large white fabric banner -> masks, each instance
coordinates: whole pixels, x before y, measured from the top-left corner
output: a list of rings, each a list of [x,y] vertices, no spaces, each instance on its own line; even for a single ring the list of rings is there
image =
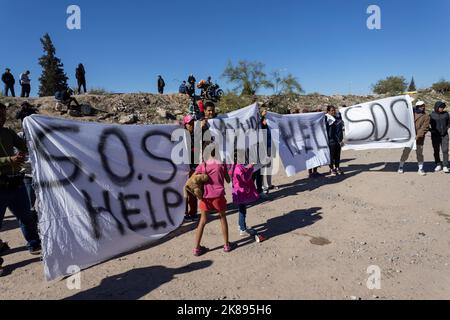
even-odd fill
[[[374,101],[358,105],[340,109],[340,112],[345,125],[345,143],[344,150],[359,150],[414,147],[416,137],[412,102],[410,96],[398,96]]]
[[[260,120],[258,104],[254,104],[248,107],[229,113],[220,115],[216,118],[208,121],[209,125],[209,130],[214,141],[217,142],[220,147],[220,156],[221,160],[227,163],[234,163],[234,157],[235,143],[240,144],[237,149],[248,150],[249,158],[254,160],[253,163],[257,164],[261,164],[261,161],[258,156],[259,154],[259,146],[263,151],[265,146],[263,136],[259,137]]]
[[[183,220],[185,208],[185,202],[182,191],[188,175],[188,165],[174,165],[171,159],[171,152],[176,143],[171,141],[172,132],[181,127],[173,125],[123,126],[78,122],[35,115],[25,119],[24,126],[30,152],[38,198],[39,227],[41,234],[46,279],[51,280],[70,274],[75,266],[82,269],[96,264],[128,251],[156,241],[180,226]]]
[[[293,176],[302,171],[313,168],[330,164],[330,151],[328,145],[328,139],[326,130],[325,117],[325,113],[312,113],[288,115],[283,115],[267,112],[267,120],[271,133],[273,141],[277,147],[282,164],[283,163],[286,173],[289,177]]]

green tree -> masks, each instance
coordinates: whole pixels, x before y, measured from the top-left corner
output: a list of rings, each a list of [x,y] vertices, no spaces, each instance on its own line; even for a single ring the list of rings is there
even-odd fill
[[[417,89],[415,84],[414,77],[412,77],[412,79],[408,88],[408,92],[415,92]]]
[[[432,89],[438,92],[443,94],[447,94],[450,93],[450,82],[446,81],[445,79],[441,79],[439,82],[435,83],[432,85]]]
[[[295,78],[292,74],[288,74],[287,76],[281,79],[281,94],[290,95],[300,94],[304,91],[301,85],[298,81],[296,77]]]
[[[48,33],[46,33],[40,40],[44,50],[44,55],[39,59],[39,63],[42,68],[42,73],[39,79],[40,83],[39,92],[39,96],[51,96],[55,94],[55,92],[60,91],[67,90],[68,86],[67,82],[68,78],[64,71],[64,66],[59,58],[55,57],[56,50]]]
[[[235,91],[241,90],[241,95],[255,95],[257,91],[261,88],[272,88],[273,84],[267,80],[267,76],[264,71],[265,65],[260,62],[250,62],[245,60],[243,61],[239,61],[235,67],[230,61],[223,72],[222,77],[226,78],[228,82],[236,84]]]
[[[405,92],[408,86],[405,78],[401,76],[391,76],[379,81],[374,85],[373,86],[373,92],[377,94],[397,94]]]

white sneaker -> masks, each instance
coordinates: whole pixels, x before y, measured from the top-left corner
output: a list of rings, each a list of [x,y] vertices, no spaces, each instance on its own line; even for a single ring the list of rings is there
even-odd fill
[[[448,167],[444,167],[443,170],[444,173],[450,173],[450,169],[449,171]]]
[[[419,175],[422,176],[426,176],[427,175],[425,171],[423,169],[419,169],[418,172]]]
[[[250,228],[245,229],[247,230],[240,230],[240,236],[242,237],[251,236],[255,236],[257,233],[254,229]]]
[[[403,166],[402,168],[401,166],[398,170],[399,175],[400,174],[403,174],[404,172]]]
[[[439,172],[443,170],[442,169],[441,165],[439,165],[435,168],[435,172]]]

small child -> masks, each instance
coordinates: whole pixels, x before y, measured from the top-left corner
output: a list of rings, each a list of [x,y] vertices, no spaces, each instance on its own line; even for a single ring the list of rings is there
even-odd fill
[[[233,189],[232,195],[233,197],[233,203],[238,206],[239,216],[239,224],[240,236],[248,236],[246,235],[255,236],[256,232],[254,229],[248,228],[246,224],[247,204],[257,201],[260,198],[252,178],[253,172],[254,170],[253,165],[245,166],[241,164],[237,164],[232,165],[229,171],[231,177]]]
[[[201,213],[201,217],[196,232],[196,242],[193,251],[194,256],[200,256],[204,254],[209,250],[205,247],[201,246],[201,241],[203,234],[204,228],[207,222],[207,214],[211,211],[218,211],[220,218],[222,231],[225,244],[224,247],[224,252],[231,252],[237,245],[229,242],[228,225],[226,215],[227,202],[225,198],[225,194],[224,181],[230,182],[230,179],[227,173],[226,165],[214,158],[214,152],[211,152],[211,157],[198,166],[196,170],[196,174],[207,174],[209,177],[209,181],[204,186],[204,193],[203,198],[200,202],[199,207]]]

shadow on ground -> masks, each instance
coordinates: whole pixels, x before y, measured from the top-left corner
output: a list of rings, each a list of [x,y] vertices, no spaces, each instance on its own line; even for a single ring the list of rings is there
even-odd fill
[[[208,260],[206,261],[195,262],[180,268],[169,268],[162,266],[154,266],[130,270],[124,273],[105,278],[101,282],[98,286],[76,294],[64,300],[136,300],[141,298],[148,294],[162,285],[171,281],[178,275],[196,271],[204,269],[212,265],[212,261]]]

